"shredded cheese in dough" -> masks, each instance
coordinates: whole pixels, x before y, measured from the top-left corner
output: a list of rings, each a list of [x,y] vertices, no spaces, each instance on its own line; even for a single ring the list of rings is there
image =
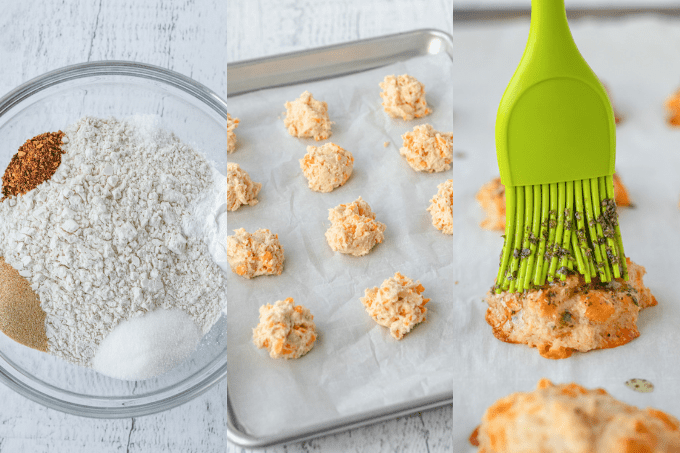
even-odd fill
[[[329,120],[327,103],[314,99],[310,92],[306,91],[301,94],[299,98],[292,102],[286,102],[285,106],[287,110],[284,124],[291,136],[301,138],[313,138],[317,141],[324,140],[331,136],[331,126],[332,122]]]
[[[245,205],[253,206],[258,203],[257,196],[262,186],[262,183],[254,183],[246,171],[242,170],[238,164],[229,162],[227,165],[227,207],[228,211],[236,211],[240,206]]]
[[[365,297],[360,298],[368,313],[379,325],[389,328],[392,336],[399,340],[412,330],[414,326],[425,320],[427,311],[425,305],[430,299],[423,298],[424,287],[418,281],[414,281],[397,272],[394,276],[384,281],[380,288],[365,289]]]
[[[453,133],[442,133],[433,129],[432,125],[426,124],[424,125],[415,126],[412,132],[408,132],[402,135],[403,142],[403,146],[400,150],[400,154],[406,158],[409,165],[416,171],[438,172],[450,170],[453,157]]]
[[[266,348],[269,352],[271,358],[296,359],[306,354],[312,349],[317,337],[316,328],[312,315],[308,309],[300,305],[295,306],[293,298],[288,298],[277,301],[274,305],[266,304],[259,309],[259,325],[253,329],[253,342],[259,348]]]
[[[383,100],[382,104],[385,110],[391,117],[396,118],[400,117],[404,120],[411,120],[415,118],[420,118],[430,114],[432,110],[428,107],[426,102],[424,85],[415,78],[409,75],[405,74],[397,77],[393,75],[386,76],[383,81],[379,85],[383,91],[379,94]]]
[[[236,137],[234,131],[238,126],[239,122],[240,122],[238,118],[234,118],[232,119],[231,115],[227,112],[227,153],[229,154],[233,153],[236,149]]]
[[[300,161],[300,166],[304,175],[308,180],[308,185],[310,189],[319,192],[330,192],[334,189],[343,185],[348,180],[352,173],[354,160],[352,154],[334,143],[329,142],[319,147],[311,146],[307,146],[307,154]]]
[[[375,215],[367,203],[361,197],[349,204],[342,204],[329,210],[329,218],[331,225],[325,234],[328,243],[333,251],[356,256],[362,256],[368,254],[375,245],[382,242],[384,238],[385,225],[375,220]]]
[[[452,179],[448,179],[448,180],[438,185],[438,193],[430,200],[431,204],[427,210],[431,213],[433,225],[445,234],[453,235],[453,192]]]
[[[262,275],[280,275],[283,269],[284,251],[278,240],[278,235],[273,234],[267,229],[258,229],[253,235],[242,228],[234,230],[235,234],[227,237],[227,258],[233,272],[248,279]]]

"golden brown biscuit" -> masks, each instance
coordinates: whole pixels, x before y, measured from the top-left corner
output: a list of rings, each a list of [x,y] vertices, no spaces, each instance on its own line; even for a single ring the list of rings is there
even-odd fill
[[[506,213],[505,204],[505,187],[501,182],[500,176],[488,182],[482,186],[476,195],[476,198],[486,213],[486,218],[482,221],[480,225],[483,229],[492,230],[504,230]],[[630,207],[632,204],[626,188],[618,174],[614,173],[613,178],[615,200],[617,207]]]
[[[669,125],[674,126],[680,126],[680,90],[679,90],[666,100],[665,105],[669,113],[668,120]]]
[[[636,324],[640,309],[657,305],[657,301],[643,282],[645,268],[627,259],[630,280],[626,282],[619,279],[602,285],[596,278],[588,285],[578,273],[570,274],[565,281],[559,281],[525,293],[489,292],[486,299],[489,306],[486,315],[486,320],[499,340],[511,343],[522,343],[537,348],[543,357],[557,359],[569,357],[574,351],[585,352],[595,349],[613,348],[627,343],[640,336]]]
[[[666,453],[680,452],[680,422],[674,417],[658,410],[650,408],[642,410],[617,400],[602,389],[589,390],[575,383],[554,385],[548,379],[542,379],[533,392],[518,392],[500,399],[487,409],[480,425],[470,437],[470,442],[479,447],[479,453]]]

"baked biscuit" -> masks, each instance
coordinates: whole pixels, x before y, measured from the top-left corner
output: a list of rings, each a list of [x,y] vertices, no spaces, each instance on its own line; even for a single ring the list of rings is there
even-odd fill
[[[375,220],[375,215],[367,203],[360,197],[352,203],[339,205],[333,209],[329,209],[329,218],[331,225],[325,234],[328,243],[332,250],[355,256],[362,256],[368,254],[375,245],[382,242],[384,238],[385,225]]]
[[[262,183],[254,183],[246,171],[242,170],[238,164],[229,162],[227,165],[227,207],[228,211],[236,211],[240,206],[245,205],[253,206],[258,203],[257,196],[262,186]]]
[[[273,305],[267,304],[259,308],[259,324],[253,330],[253,342],[259,348],[267,348],[271,358],[296,359],[306,354],[312,349],[317,337],[316,328],[312,315],[308,309],[300,305],[295,306],[293,298],[288,298],[278,301]]]
[[[448,179],[448,180],[438,185],[438,193],[430,200],[431,204],[427,209],[431,214],[433,225],[445,234],[453,235],[453,192],[452,179]]]
[[[483,229],[492,230],[505,230],[505,224],[506,213],[505,204],[505,187],[501,182],[500,177],[496,177],[482,186],[476,195],[476,199],[485,211],[486,217],[480,225]],[[617,207],[628,207],[632,206],[627,190],[618,174],[613,173],[614,196]]]
[[[260,229],[251,234],[242,228],[234,230],[235,234],[227,237],[227,258],[233,272],[248,279],[262,275],[280,275],[283,269],[284,251],[278,240],[278,235],[273,234],[267,229]]]
[[[365,296],[360,299],[369,315],[380,325],[389,328],[392,336],[399,340],[412,330],[414,326],[425,320],[427,311],[425,305],[430,299],[422,298],[423,287],[418,280],[414,282],[397,271],[394,276],[384,281],[380,288],[376,287],[365,290]]]
[[[404,74],[397,77],[393,75],[386,76],[379,86],[383,91],[379,94],[383,100],[382,104],[385,110],[391,117],[396,118],[400,117],[404,120],[410,120],[423,117],[431,113],[431,109],[429,109],[426,102],[424,85],[415,78],[409,75]]]
[[[406,158],[408,163],[415,171],[438,172],[444,171],[450,169],[453,156],[453,133],[442,133],[433,129],[432,125],[426,124],[424,125],[415,126],[412,132],[408,132],[402,135],[403,142],[403,146],[400,150],[400,154]]]
[[[500,399],[487,409],[479,426],[469,439],[471,443],[479,447],[479,453],[521,453],[531,452],[554,453],[668,453],[680,451],[680,422],[673,416],[652,408],[641,410],[634,406],[618,401],[602,389],[589,390],[575,383],[554,385],[548,379],[542,379],[533,392],[517,392]]]
[[[319,192],[330,192],[334,189],[343,185],[348,179],[352,173],[354,159],[351,153],[337,145],[329,142],[319,147],[311,146],[307,146],[307,154],[300,161],[300,166],[304,175],[308,180],[308,185],[310,189]]]
[[[679,90],[666,100],[665,105],[669,113],[668,120],[669,125],[674,126],[680,126],[680,90]]]
[[[489,292],[486,299],[489,306],[486,315],[486,320],[493,329],[494,336],[500,340],[511,343],[522,343],[536,348],[543,357],[557,359],[569,357],[574,351],[585,352],[595,349],[613,348],[627,343],[640,336],[636,324],[640,309],[657,305],[657,301],[648,288],[643,285],[644,268],[627,259],[629,278],[628,282],[618,279],[608,283],[600,283],[596,277],[587,285],[580,274],[573,273],[564,281],[558,281],[525,293]]]
[[[231,114],[227,113],[227,154],[233,153],[236,149],[236,138],[234,130],[238,127],[239,122],[240,122],[238,118],[233,118],[232,120]]]
[[[287,110],[284,124],[291,136],[301,138],[313,138],[317,141],[324,140],[331,136],[331,121],[329,120],[327,103],[315,100],[310,92],[306,91],[301,94],[299,98],[292,102],[286,102],[285,106]]]

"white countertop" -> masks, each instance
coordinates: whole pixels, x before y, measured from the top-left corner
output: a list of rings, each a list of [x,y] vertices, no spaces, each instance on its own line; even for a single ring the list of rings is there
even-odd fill
[[[5,93],[20,84],[45,72],[71,64],[99,60],[131,60],[162,66],[193,78],[226,97],[226,61],[235,61],[421,28],[436,28],[451,32],[453,0],[337,0],[331,3],[308,0],[208,0],[119,0],[115,2],[68,0],[56,3],[33,0],[18,2],[3,0],[0,24],[0,93]],[[97,420],[71,416],[40,406],[0,385],[0,453],[29,451],[82,453],[99,452],[239,452],[243,450],[226,442],[226,386],[224,382],[189,403],[158,415],[123,420]],[[290,452],[452,452],[452,407],[446,407],[303,443],[263,450],[269,453]]]

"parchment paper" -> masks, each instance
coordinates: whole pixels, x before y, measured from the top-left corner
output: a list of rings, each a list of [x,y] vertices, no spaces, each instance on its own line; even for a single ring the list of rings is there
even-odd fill
[[[264,227],[277,234],[285,251],[284,274],[247,280],[230,272],[228,279],[228,392],[239,422],[254,436],[272,435],[424,396],[450,391],[453,376],[450,359],[456,346],[452,332],[452,238],[432,227],[430,214],[426,210],[440,183],[451,177],[451,171],[431,174],[413,171],[399,153],[402,142],[400,136],[418,124],[429,123],[438,130],[450,132],[452,120],[451,60],[442,55],[416,58],[369,72],[296,86],[266,90],[228,99],[230,114],[242,120],[237,130],[238,150],[227,158],[241,165],[254,181],[263,183],[258,205],[227,213],[229,232],[242,227],[251,232]],[[333,133],[329,140],[354,153],[354,173],[343,187],[326,194],[310,190],[298,164],[308,145],[321,145],[312,139],[291,138],[283,124],[286,101],[294,101],[305,89],[328,104]],[[298,360],[275,360],[252,344],[252,329],[257,325],[259,306],[289,297],[311,309],[320,336],[311,352]],[[425,288],[424,297],[429,297],[427,319],[399,342],[369,317],[360,301],[365,289],[380,285],[397,271],[422,283]],[[323,235],[329,226],[328,209],[353,201],[360,196],[370,204],[378,220],[386,224],[385,239],[363,258],[333,253]],[[390,118],[382,110],[379,84],[385,75],[406,73],[415,76],[425,85],[432,114],[423,119],[406,122]]]
[[[485,409],[497,399],[512,392],[533,390],[539,378],[546,377],[558,383],[575,381],[589,388],[602,387],[620,400],[642,407],[652,406],[680,417],[680,299],[677,294],[680,271],[680,211],[677,206],[680,195],[680,129],[670,129],[665,120],[664,100],[680,87],[680,22],[651,16],[609,21],[582,20],[571,24],[575,40],[586,60],[611,90],[614,105],[624,119],[617,129],[617,170],[624,182],[636,207],[619,210],[622,234],[627,256],[648,269],[645,281],[658,299],[658,306],[641,311],[638,323],[641,336],[629,344],[613,349],[593,351],[557,361],[542,358],[535,349],[501,342],[495,339],[484,319],[486,304],[481,300],[495,277],[502,244],[501,233],[482,231],[477,227],[483,216],[473,197],[482,184],[498,174],[494,142],[494,123],[499,101],[521,57],[528,34],[528,21],[457,27],[454,31],[454,43],[458,52],[454,64],[454,144],[469,155],[454,186],[454,211],[465,214],[454,218],[454,278],[462,283],[454,288],[454,423],[454,445],[461,445],[461,451],[475,451],[467,442],[467,438],[480,420]],[[623,384],[630,378],[645,378],[655,385],[654,393],[636,393]]]

